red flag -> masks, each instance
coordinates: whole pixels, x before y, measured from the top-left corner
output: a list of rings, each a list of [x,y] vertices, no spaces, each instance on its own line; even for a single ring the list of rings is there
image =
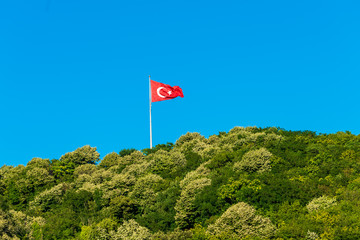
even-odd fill
[[[183,93],[181,88],[177,86],[172,87],[169,85],[161,83],[151,80],[151,94],[152,98],[151,101],[154,102],[158,101],[169,100],[177,97],[179,96],[184,98]]]

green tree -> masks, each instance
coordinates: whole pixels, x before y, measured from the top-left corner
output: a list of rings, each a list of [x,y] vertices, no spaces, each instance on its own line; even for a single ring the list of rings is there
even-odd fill
[[[175,207],[176,212],[175,219],[177,226],[181,229],[191,228],[194,223],[194,202],[197,194],[199,194],[202,189],[207,186],[211,185],[211,179],[203,177],[203,178],[195,179],[182,187],[182,191],[180,197],[177,201]]]
[[[146,156],[151,154],[155,153],[160,150],[163,150],[168,152],[173,149],[174,145],[174,144],[169,142],[165,144],[159,144],[154,147],[150,149],[150,148],[143,149],[142,151]]]
[[[112,199],[111,198],[110,205],[110,211],[113,216],[120,221],[127,220],[135,216],[138,210],[138,206],[128,197],[124,196],[119,196]]]
[[[114,152],[107,154],[104,158],[100,163],[99,166],[107,169],[113,166],[115,166],[119,164],[120,162],[121,156],[124,156],[129,155],[136,150],[134,148],[134,151],[132,151],[127,154],[122,154],[120,155]]]
[[[96,151],[96,147],[91,147],[87,145],[72,151],[74,152],[67,153],[60,158],[60,161],[67,162],[71,162],[75,164],[75,166],[81,165],[84,164],[93,164],[97,163],[100,159],[100,154]]]
[[[123,149],[119,152],[119,156],[122,157],[129,155],[132,153],[136,151],[136,149],[132,148],[130,149]]]

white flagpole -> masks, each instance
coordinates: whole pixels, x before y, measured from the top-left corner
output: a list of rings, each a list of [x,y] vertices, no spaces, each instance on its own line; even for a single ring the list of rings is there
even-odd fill
[[[152,98],[151,93],[151,83],[150,74],[149,76],[149,104],[150,120],[150,149],[152,149],[152,126],[151,111],[151,102]]]

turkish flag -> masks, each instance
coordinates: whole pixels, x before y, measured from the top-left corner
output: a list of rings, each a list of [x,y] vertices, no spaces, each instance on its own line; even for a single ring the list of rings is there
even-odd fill
[[[154,102],[168,100],[178,97],[179,96],[184,98],[183,93],[181,88],[177,86],[172,87],[169,85],[161,83],[151,80],[151,101]]]

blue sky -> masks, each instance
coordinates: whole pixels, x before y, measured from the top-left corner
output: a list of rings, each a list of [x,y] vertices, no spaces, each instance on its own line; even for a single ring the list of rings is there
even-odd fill
[[[206,136],[229,130],[235,126],[281,127],[290,130],[311,130],[320,133],[331,133],[348,130],[355,134],[360,134],[360,118],[358,94],[360,83],[360,28],[359,1],[225,1],[155,1],[32,0],[5,0],[0,2],[0,166],[25,164],[34,157],[57,159],[62,155],[84,145],[90,145],[98,148],[102,158],[108,153],[126,148],[142,149],[149,147],[149,117],[148,74],[153,80],[182,87],[185,97],[167,101],[152,103],[153,144],[173,142],[187,132],[198,132]]]

